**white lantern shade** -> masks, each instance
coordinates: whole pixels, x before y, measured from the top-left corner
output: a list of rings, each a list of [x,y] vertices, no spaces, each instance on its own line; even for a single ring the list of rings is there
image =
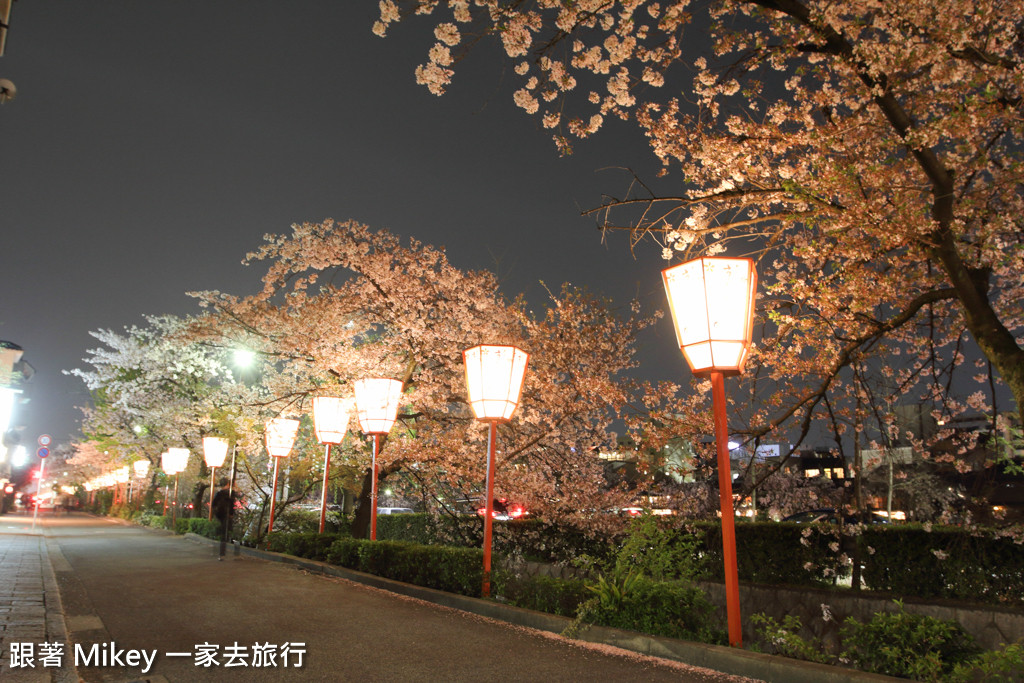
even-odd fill
[[[148,475],[150,464],[150,462],[146,460],[138,460],[133,463],[133,467],[136,478],[144,478]]]
[[[169,457],[172,459],[172,466],[175,474],[182,472],[187,468],[190,451],[185,448],[168,448]]]
[[[224,438],[207,436],[203,438],[203,444],[204,458],[205,462],[208,467],[221,467],[225,461],[229,445],[228,441]]]
[[[284,457],[289,455],[298,431],[299,421],[285,418],[275,418],[267,421],[265,434],[267,451],[274,457]]]
[[[125,466],[118,469],[114,471],[114,476],[117,483],[128,483],[130,479],[130,470],[129,466]]]
[[[369,378],[358,380],[354,384],[357,417],[363,432],[369,434],[379,433],[384,435],[390,431],[397,417],[397,412],[402,395],[403,385],[401,381],[385,378]]]
[[[166,474],[171,475],[175,474],[176,470],[174,468],[175,462],[169,451],[161,452],[161,468]]]
[[[352,405],[352,400],[326,396],[322,396],[313,398],[314,431],[319,442],[327,444],[340,444],[343,440],[348,429]]]
[[[752,337],[754,302],[757,278],[752,258],[703,257],[663,270],[663,277],[679,345],[692,371],[699,375],[717,371],[727,375],[740,374],[748,354]]]
[[[470,405],[476,417],[485,420],[508,420],[517,408],[520,398],[529,356],[526,352],[514,346],[498,345],[480,345],[463,351],[466,381]]]

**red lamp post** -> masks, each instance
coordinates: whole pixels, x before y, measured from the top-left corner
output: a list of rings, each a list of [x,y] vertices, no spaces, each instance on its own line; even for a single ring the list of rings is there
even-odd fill
[[[267,451],[274,458],[274,468],[268,533],[272,532],[275,515],[276,492],[279,473],[279,465],[280,459],[289,455],[298,431],[299,421],[285,418],[274,418],[267,421],[265,427],[265,438]]]
[[[403,383],[397,380],[384,378],[369,378],[358,380],[354,383],[356,412],[362,431],[373,436],[373,444],[371,473],[370,540],[376,540],[377,505],[377,485],[378,469],[376,461],[380,448],[380,439],[390,431],[397,417],[397,412],[403,389]]]
[[[496,436],[497,423],[509,421],[519,402],[529,357],[526,352],[514,346],[492,345],[480,345],[463,351],[467,388],[470,405],[477,419],[488,422],[489,428],[485,511],[484,518],[484,561],[482,597],[490,597],[491,552]]]
[[[215,470],[223,465],[226,458],[227,450],[229,445],[227,440],[219,437],[212,437],[208,436],[203,438],[203,442],[204,458],[207,466],[211,469],[210,500],[210,506],[208,519],[212,521],[212,505],[215,488]]]
[[[742,647],[742,641],[736,556],[734,513],[724,387],[724,376],[740,374],[751,344],[754,302],[757,278],[752,259],[746,258],[704,257],[663,270],[663,277],[680,347],[694,374],[711,379],[718,469],[729,639],[731,646]]]
[[[325,459],[319,529],[319,533],[323,533],[325,528],[326,504],[330,466],[331,444],[340,444],[343,440],[348,428],[352,403],[351,399],[344,399],[333,397],[322,396],[313,398],[314,431],[319,442],[325,444]]]

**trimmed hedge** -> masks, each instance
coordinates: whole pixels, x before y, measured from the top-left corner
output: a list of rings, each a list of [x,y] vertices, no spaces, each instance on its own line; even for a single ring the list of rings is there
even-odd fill
[[[267,550],[320,561],[325,561],[330,547],[333,542],[345,536],[338,533],[329,533],[307,532],[293,533],[276,531],[266,535]]]
[[[133,519],[133,521],[141,525],[153,528],[170,529],[171,516],[143,514]]]
[[[919,525],[871,527],[861,535],[865,560],[864,579],[870,589],[923,598],[946,598],[997,603],[1021,604],[1024,599],[1024,547],[1010,539],[994,537],[990,534],[974,534],[959,528],[946,527],[927,531]]]
[[[209,538],[219,538],[220,532],[220,523],[215,520],[209,520],[205,518],[178,518],[175,522],[175,533],[181,534],[192,533]]]
[[[492,539],[494,552],[506,556],[518,554],[530,559],[556,563],[583,554],[604,559],[614,548],[604,539],[593,538],[579,529],[560,526],[538,519],[494,521]],[[380,515],[377,519],[377,535],[379,539],[408,541],[424,545],[442,545],[473,548],[483,546],[483,518],[477,515],[433,517],[423,513],[414,514]]]
[[[829,547],[838,541],[838,534],[829,533],[832,529],[793,523],[767,522],[743,522],[735,525],[738,576],[740,580],[756,583],[806,585],[812,586],[833,585],[835,572],[840,571],[838,554]],[[703,534],[700,568],[702,579],[724,580],[721,528],[720,523],[703,522],[692,525]]]
[[[327,553],[327,560],[332,563],[395,580],[463,595],[478,596],[481,588],[483,555],[482,550],[447,546],[425,546],[403,541],[375,541],[347,538],[341,538],[334,541]]]
[[[834,526],[768,522],[741,522],[736,525],[738,574],[742,582],[813,586],[833,586],[837,577],[849,571],[853,559],[841,559],[842,552],[851,553],[858,542],[866,587],[904,597],[947,598],[1015,605],[1024,604],[1024,546],[990,532],[973,532],[958,528],[944,528],[928,531],[917,525],[881,525],[865,527],[860,538],[842,537]],[[494,553],[566,564],[584,554],[602,561],[615,554],[619,542],[593,540],[577,530],[564,530],[537,519],[495,523]],[[470,550],[479,555],[482,520],[475,516],[435,520],[424,514],[378,516],[378,537],[383,541]],[[271,549],[360,569],[359,555],[363,542],[335,534],[285,534],[271,533]],[[692,559],[701,579],[722,580],[721,526],[714,522],[699,522],[662,532],[683,540],[699,534]],[[551,594],[537,599],[543,603],[567,604],[573,600]],[[475,592],[474,579],[465,583]],[[305,549],[312,542],[316,550]]]
[[[518,577],[499,573],[495,583],[496,590],[510,603],[516,606],[563,616],[574,617],[580,605],[594,595],[586,587],[586,582],[581,579],[562,579],[544,576],[526,576]]]

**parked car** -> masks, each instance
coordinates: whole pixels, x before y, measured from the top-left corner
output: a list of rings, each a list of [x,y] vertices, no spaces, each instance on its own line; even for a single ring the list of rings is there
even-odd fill
[[[494,499],[492,506],[492,519],[502,521],[506,521],[512,519],[519,519],[527,516],[529,513],[523,504],[510,502],[506,498]],[[477,514],[482,517],[486,514],[486,508],[482,506],[477,509]]]
[[[820,523],[839,524],[839,518],[836,510],[832,508],[822,508],[801,512],[786,517],[780,520],[784,522],[807,523]],[[868,510],[866,516],[866,522],[870,524],[888,524],[889,521],[883,512],[875,510]],[[843,519],[844,523],[849,524],[857,523],[857,514],[846,514]]]
[[[377,507],[377,515],[404,514],[410,514],[415,512],[412,508],[404,507]]]

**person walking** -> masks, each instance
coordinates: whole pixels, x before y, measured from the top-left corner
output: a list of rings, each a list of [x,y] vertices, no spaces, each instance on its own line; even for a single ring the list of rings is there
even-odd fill
[[[230,486],[230,479],[222,478],[219,482],[220,488],[214,496],[211,502],[213,513],[220,524],[220,546],[218,560],[222,561],[226,553],[226,547],[231,520],[234,512],[235,496]]]

